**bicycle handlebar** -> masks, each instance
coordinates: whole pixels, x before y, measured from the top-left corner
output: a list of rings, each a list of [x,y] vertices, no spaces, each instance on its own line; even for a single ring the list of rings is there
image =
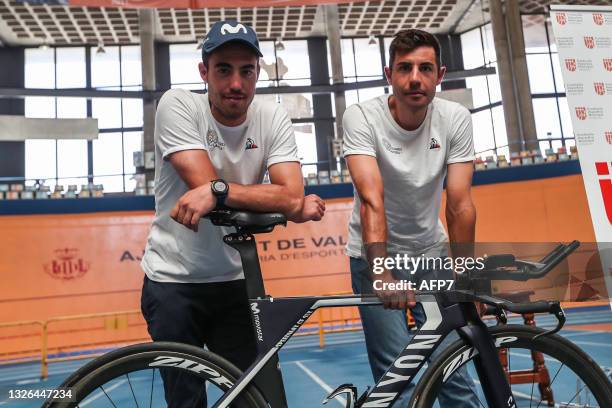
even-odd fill
[[[540,278],[544,276],[570,254],[580,246],[580,242],[575,240],[566,245],[560,244],[538,262],[533,262],[520,260],[516,260],[513,255],[494,255],[485,260],[485,269],[472,276],[472,278],[498,280],[512,280],[523,281]],[[488,263],[491,267],[487,269]]]

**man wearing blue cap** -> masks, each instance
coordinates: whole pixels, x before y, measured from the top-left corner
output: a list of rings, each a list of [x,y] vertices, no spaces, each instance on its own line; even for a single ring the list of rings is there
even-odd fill
[[[212,26],[202,44],[202,60],[199,64],[199,73],[209,89],[205,95],[181,89],[172,89],[164,94],[157,108],[155,128],[156,163],[155,176],[156,213],[142,262],[145,273],[141,304],[151,337],[156,341],[172,341],[207,347],[244,370],[254,361],[256,349],[242,267],[238,253],[223,243],[222,237],[230,230],[213,226],[201,217],[219,205],[264,212],[281,212],[294,222],[320,220],[324,213],[324,202],[315,195],[304,197],[302,175],[292,126],[287,114],[280,105],[254,100],[255,90],[260,68],[258,59],[262,56],[256,34],[249,26],[235,21],[220,21]],[[172,407],[206,406],[206,394],[201,384],[175,374],[162,372],[167,402]],[[261,184],[267,171],[272,184]]]

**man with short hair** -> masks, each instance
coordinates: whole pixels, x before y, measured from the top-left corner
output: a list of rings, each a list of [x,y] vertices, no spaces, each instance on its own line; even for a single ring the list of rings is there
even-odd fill
[[[384,72],[393,92],[349,107],[343,116],[344,139],[344,154],[355,188],[355,200],[349,227],[349,238],[345,253],[349,256],[354,293],[375,293],[389,310],[378,307],[360,307],[371,369],[376,381],[381,378],[411,338],[406,317],[406,308],[410,308],[418,326],[423,325],[425,317],[422,305],[416,305],[413,291],[392,291],[380,283],[394,283],[401,276],[384,267],[381,274],[373,273],[374,259],[398,255],[439,257],[445,255],[448,237],[439,218],[444,177],[447,181],[446,215],[451,243],[474,243],[476,213],[470,194],[474,157],[471,118],[469,111],[459,104],[435,98],[436,86],[441,83],[446,68],[441,65],[440,48],[434,36],[421,30],[409,29],[397,33],[390,46],[390,61]],[[440,401],[443,406],[456,408],[477,406],[472,383],[465,369],[460,369],[445,386]],[[407,407],[410,394],[410,389],[399,398],[394,406]],[[429,271],[422,270],[417,273],[426,277]]]
[[[174,88],[165,93],[158,105],[155,124],[155,186],[156,212],[141,265],[146,273],[140,303],[153,341],[174,341],[208,348],[244,370],[255,360],[256,347],[241,260],[237,252],[221,240],[231,229],[214,226],[202,217],[218,206],[265,212],[279,212],[295,223],[322,219],[325,207],[323,201],[315,195],[304,196],[303,181],[292,124],[283,108],[278,104],[259,101],[254,98],[261,54],[257,37],[252,28],[235,21],[221,21],[213,25],[203,42],[199,73],[209,89],[205,95]],[[166,399],[171,407],[187,407],[206,406],[205,388],[195,380],[169,373],[163,373]],[[262,185],[266,171],[272,183]]]

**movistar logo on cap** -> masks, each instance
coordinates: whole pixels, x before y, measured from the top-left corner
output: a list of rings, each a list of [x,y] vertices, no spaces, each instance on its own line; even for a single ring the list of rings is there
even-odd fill
[[[247,30],[245,26],[242,24],[238,23],[235,27],[227,23],[226,23],[222,26],[220,31],[222,35],[226,35],[228,32],[232,34],[235,34],[242,30],[245,34],[247,34]]]

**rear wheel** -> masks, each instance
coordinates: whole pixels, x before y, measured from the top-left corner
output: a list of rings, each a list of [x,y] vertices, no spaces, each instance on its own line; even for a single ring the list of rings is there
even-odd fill
[[[545,330],[521,326],[496,326],[489,329],[496,342],[498,349],[502,351],[499,359],[506,360],[507,373],[517,408],[530,407],[594,407],[607,408],[612,407],[612,388],[610,379],[597,363],[571,342],[557,335],[548,335],[534,339],[536,335],[541,334]],[[425,408],[441,406],[445,398],[440,396],[445,384],[453,379],[458,381],[473,382],[475,395],[472,399],[478,407],[488,407],[473,361],[473,348],[462,340],[458,340],[446,349],[428,368],[416,386],[409,405],[412,408]],[[456,371],[461,366],[467,366],[468,377],[462,375]],[[534,375],[534,366],[537,370]]]
[[[172,406],[166,402],[162,374],[173,373],[178,374],[177,381],[183,383],[187,381],[194,383],[192,395],[179,397],[188,401],[188,407],[206,397],[209,408],[234,384],[241,374],[240,370],[223,358],[199,348],[177,343],[156,342],[130,346],[116,350],[90,362],[71,375],[60,387],[71,390],[73,397],[71,401],[47,401],[43,407],[63,408],[68,407],[163,407]],[[260,408],[268,406],[261,394],[254,386],[249,386],[230,407],[241,408]]]

